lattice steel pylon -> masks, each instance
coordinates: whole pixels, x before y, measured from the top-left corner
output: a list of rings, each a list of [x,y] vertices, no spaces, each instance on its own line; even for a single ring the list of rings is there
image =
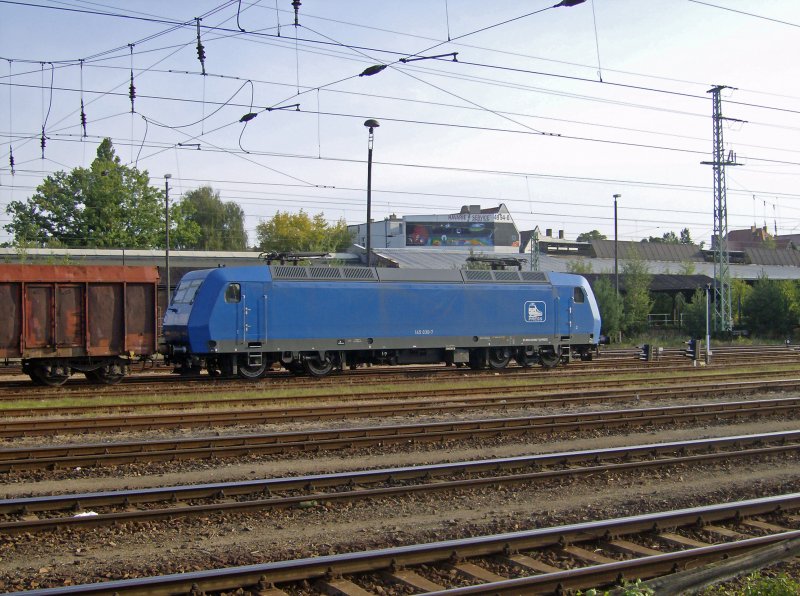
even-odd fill
[[[700,163],[713,166],[714,218],[714,235],[712,240],[714,256],[714,300],[713,327],[716,332],[731,332],[733,325],[731,299],[730,261],[727,236],[728,232],[725,167],[738,165],[734,151],[725,156],[722,125],[723,121],[745,122],[722,116],[721,92],[725,88],[734,89],[723,85],[718,85],[707,91],[712,94],[713,112],[713,160]]]
[[[532,232],[530,243],[530,271],[539,271],[540,246],[539,245],[539,229],[537,225]]]

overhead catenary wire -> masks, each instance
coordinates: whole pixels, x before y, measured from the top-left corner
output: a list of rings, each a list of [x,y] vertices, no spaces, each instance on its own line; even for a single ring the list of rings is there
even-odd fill
[[[316,116],[317,121],[319,124],[320,119],[323,115],[321,112],[321,110],[317,109],[316,112],[310,112],[315,114]],[[320,93],[320,89],[315,87],[318,98],[319,98]],[[317,157],[319,158],[321,153],[321,148],[318,148],[317,155],[318,153]],[[795,165],[794,163],[790,162],[783,162],[787,165]],[[144,142],[141,146],[145,146]],[[319,140],[319,134],[318,136],[318,142]],[[318,144],[319,146],[319,141]]]

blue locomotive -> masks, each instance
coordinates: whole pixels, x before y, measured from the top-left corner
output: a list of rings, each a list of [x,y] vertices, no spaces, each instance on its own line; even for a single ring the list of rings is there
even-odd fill
[[[578,275],[538,272],[477,270],[420,270],[381,268],[266,265],[193,271],[183,277],[164,316],[165,358],[183,373],[198,373],[205,368],[211,375],[238,376],[255,380],[278,364],[293,372],[321,377],[337,370],[368,364],[446,363],[477,368],[504,369],[512,359],[526,367],[537,363],[550,368],[573,355],[589,360],[601,333],[598,307],[588,282]]]

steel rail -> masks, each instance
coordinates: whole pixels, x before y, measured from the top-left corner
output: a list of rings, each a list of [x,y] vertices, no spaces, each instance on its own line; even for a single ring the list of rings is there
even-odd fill
[[[539,368],[522,368],[514,366],[506,369],[473,371],[469,369],[444,367],[416,367],[410,370],[400,370],[396,367],[378,367],[349,372],[324,379],[298,378],[286,371],[276,371],[257,382],[234,379],[222,379],[205,376],[197,377],[179,377],[163,373],[157,376],[152,374],[130,377],[123,384],[115,386],[100,386],[74,379],[66,385],[55,388],[44,388],[33,385],[26,381],[0,381],[1,401],[21,399],[33,399],[40,400],[68,396],[75,397],[96,397],[100,395],[137,395],[146,387],[156,391],[175,389],[177,393],[197,392],[202,393],[216,392],[221,388],[240,391],[267,386],[272,387],[279,383],[295,387],[314,387],[340,383],[345,379],[350,383],[365,386],[405,380],[423,375],[434,376],[443,379],[467,375],[476,377],[501,375],[518,376],[541,379],[563,376],[600,374],[609,369],[630,371],[675,370],[684,371],[693,370],[691,363],[681,356],[662,356],[646,363],[628,358],[612,358],[587,362],[573,362],[568,369],[561,368],[543,371]],[[796,364],[800,359],[800,352],[784,350],[773,355],[757,355],[749,357],[745,363],[737,356],[716,355],[713,362],[716,368],[722,366],[751,365],[760,363],[779,364]]]
[[[516,457],[455,462],[450,463],[246,481],[74,494],[0,499],[0,514],[7,516],[82,510],[88,508],[131,507],[135,505],[208,499],[228,501],[234,497],[267,495],[248,501],[223,502],[156,509],[143,509],[84,516],[42,518],[0,522],[0,533],[13,534],[37,532],[65,527],[92,527],[135,521],[150,521],[215,513],[284,509],[310,503],[333,503],[421,493],[471,489],[569,477],[658,469],[683,464],[700,465],[722,460],[726,461],[800,451],[800,430],[676,442],[659,443],[593,450],[585,450]],[[456,475],[491,475],[455,480],[433,480]],[[390,486],[370,489],[353,488],[385,483]],[[302,491],[301,495],[273,496],[290,491]],[[320,489],[339,489],[334,492],[320,493]],[[614,460],[625,460],[618,463],[602,463]]]
[[[155,402],[135,401],[94,404],[84,404],[77,406],[40,405],[32,404],[11,408],[2,408],[2,412],[8,417],[27,417],[53,415],[75,415],[119,411],[127,412],[146,409],[186,409],[207,406],[248,406],[289,401],[329,401],[333,399],[342,399],[363,401],[391,397],[430,395],[461,395],[500,390],[510,392],[543,390],[552,391],[559,388],[588,389],[596,387],[599,382],[604,382],[606,391],[642,382],[650,383],[674,379],[674,371],[659,369],[659,374],[644,374],[635,378],[615,379],[592,378],[576,381],[573,374],[565,378],[558,372],[558,379],[533,377],[525,373],[517,375],[504,374],[502,380],[532,379],[540,382],[522,386],[517,382],[510,384],[494,382],[490,385],[472,386],[476,377],[496,381],[495,375],[478,375],[461,373],[457,379],[468,387],[441,389],[419,389],[410,391],[394,390],[353,392],[375,384],[385,386],[385,382],[348,384],[351,393],[341,393],[341,383],[337,384],[337,392],[293,395],[280,395],[268,394],[255,397],[237,398],[214,398],[190,401],[163,399]],[[766,378],[795,373],[795,370],[748,371],[730,371],[720,375],[719,369],[688,369],[694,381],[702,379],[727,380],[743,377],[748,379]],[[225,387],[210,380],[211,385],[195,381],[193,386],[212,387],[219,393]],[[29,398],[21,397],[10,401],[27,402]],[[300,389],[288,385],[287,389]]]
[[[560,593],[565,590],[574,590],[619,584],[621,578],[631,578],[646,579],[664,576],[674,573],[678,569],[729,559],[738,555],[772,547],[772,552],[779,553],[775,546],[800,540],[800,529],[764,536],[657,555],[644,556],[634,559],[512,579],[444,590],[426,592],[427,596],[470,596],[479,594],[497,596],[507,595]],[[773,558],[770,562],[775,563],[778,559]]]
[[[282,408],[278,407],[230,410],[207,410],[186,412],[97,416],[89,418],[70,418],[66,417],[0,420],[0,437],[8,438],[39,435],[70,434],[90,432],[111,432],[123,430],[144,430],[244,425],[258,425],[284,422],[393,415],[424,414],[493,408],[561,406],[581,403],[627,401],[633,399],[695,397],[797,389],[800,385],[800,378],[690,384],[682,386],[676,384],[637,386],[626,389],[609,388],[559,393],[540,393],[525,387],[513,392],[506,390],[501,395],[487,395],[487,389],[476,390],[478,397],[468,397],[464,388],[454,391],[438,390],[409,392],[409,394],[428,395],[428,399],[318,406]],[[385,397],[397,396],[396,392]]]
[[[208,437],[26,447],[0,449],[0,472],[125,464],[130,463],[209,458],[237,457],[256,454],[269,454],[361,448],[378,444],[394,444],[423,443],[470,439],[478,437],[536,433],[577,432],[600,428],[625,427],[747,417],[755,417],[783,413],[793,417],[798,411],[800,397],[772,399],[595,411],[589,412],[471,420],[270,433],[243,434]]]
[[[232,590],[253,585],[266,590],[270,585],[321,579],[351,574],[383,572],[391,573],[404,567],[453,563],[470,558],[504,556],[526,550],[561,547],[630,536],[681,527],[696,527],[700,524],[723,523],[750,517],[800,509],[800,493],[786,495],[590,522],[390,548],[244,566],[37,590],[15,594],[45,596],[84,594],[170,594],[220,590]],[[683,551],[674,555],[662,569],[665,573],[677,563],[698,560],[700,555],[720,557],[800,537],[800,530],[788,530],[760,537]],[[581,574],[580,586],[588,586],[607,583],[616,579],[619,574],[607,575],[608,567],[597,566],[575,570],[561,571],[534,577],[530,581],[575,581]],[[664,555],[654,555],[651,559],[640,562],[646,569],[665,562]]]

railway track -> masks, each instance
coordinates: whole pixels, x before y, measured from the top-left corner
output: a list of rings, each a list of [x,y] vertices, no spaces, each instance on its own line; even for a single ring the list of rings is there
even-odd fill
[[[213,379],[204,375],[200,377],[178,377],[165,370],[133,376],[116,386],[100,386],[75,378],[60,388],[34,386],[27,380],[0,380],[0,401],[73,397],[95,397],[99,395],[138,395],[145,391],[168,391],[172,394],[216,393],[220,391],[256,390],[286,384],[294,388],[339,385],[346,379],[349,383],[367,386],[373,378],[372,384],[382,384],[430,376],[444,380],[450,377],[506,375],[545,379],[560,376],[590,375],[610,369],[616,371],[652,371],[658,369],[673,371],[692,370],[691,362],[681,355],[680,350],[674,349],[664,353],[656,360],[644,363],[638,360],[637,351],[628,351],[589,362],[572,362],[569,367],[543,371],[539,367],[529,368],[512,367],[501,370],[483,370],[475,371],[465,368],[434,366],[362,368],[323,379],[299,378],[286,371],[274,371],[265,378],[255,382],[236,379]],[[800,364],[800,351],[781,348],[747,351],[738,348],[731,351],[714,352],[714,367],[725,366],[764,364]]]
[[[747,378],[765,376],[764,380],[724,381],[718,376],[713,379],[679,385],[675,383],[619,386],[600,389],[580,389],[567,382],[563,392],[542,391],[534,387],[525,386],[413,390],[347,396],[348,403],[328,405],[258,407],[246,409],[158,412],[140,414],[124,413],[102,416],[92,406],[46,408],[4,409],[5,418],[0,423],[0,437],[10,438],[28,436],[177,428],[194,428],[214,426],[257,425],[299,421],[454,412],[482,409],[559,406],[593,403],[607,403],[654,398],[691,398],[773,391],[796,390],[800,385],[800,377],[774,379],[775,373],[740,373]],[[217,401],[214,405],[262,405],[260,400]],[[140,405],[117,409],[152,408],[152,404]],[[332,396],[306,396],[315,402]],[[65,414],[84,414],[88,417],[72,418]],[[196,410],[198,403],[194,402],[190,406]],[[107,409],[111,406],[101,406],[99,410]]]
[[[285,384],[282,389],[290,391],[281,396],[281,390],[259,393],[265,384],[246,385],[244,388],[255,394],[242,398],[219,398],[218,394],[227,392],[239,393],[244,389],[241,383],[225,381],[190,381],[188,385],[179,385],[178,390],[169,392],[170,398],[159,398],[158,403],[143,395],[143,387],[122,387],[125,392],[93,390],[88,393],[81,392],[34,394],[31,399],[25,390],[5,393],[0,397],[0,401],[21,402],[22,406],[1,408],[8,417],[56,414],[73,415],[118,410],[127,412],[158,407],[177,409],[193,408],[204,405],[256,405],[284,400],[321,402],[331,399],[382,399],[388,396],[404,396],[426,393],[430,395],[453,394],[474,395],[482,391],[521,391],[523,381],[530,390],[545,386],[549,391],[564,388],[579,389],[595,387],[600,381],[606,388],[611,384],[621,386],[640,381],[649,383],[674,379],[676,372],[693,377],[733,378],[744,376],[751,378],[774,376],[782,372],[795,373],[797,362],[771,362],[768,370],[754,371],[750,369],[737,371],[734,367],[710,368],[663,367],[656,370],[645,368],[627,369],[619,368],[614,370],[615,374],[625,375],[625,379],[597,378],[603,374],[591,369],[552,372],[546,376],[535,375],[524,369],[513,369],[501,372],[472,371],[445,375],[433,374],[430,370],[424,374],[424,381],[442,382],[464,388],[403,391],[395,388],[379,390],[394,382],[421,381],[419,374],[411,375],[349,379],[347,383],[339,382]],[[34,402],[50,398],[56,401],[83,397],[97,398],[101,403],[76,406],[38,405]],[[181,395],[188,392],[193,396],[208,395],[191,401],[171,399],[171,395]],[[126,395],[137,396],[137,401],[116,401]],[[314,389],[317,393],[304,395],[301,390]],[[327,393],[318,391],[323,387],[335,388]],[[111,404],[103,399],[113,394],[114,400]],[[163,391],[159,388],[156,394],[163,395]],[[380,388],[370,391],[370,387]]]
[[[80,527],[84,528],[141,521],[151,521],[219,513],[246,512],[314,506],[352,501],[456,490],[479,489],[571,478],[659,470],[680,465],[699,465],[721,462],[736,462],[748,458],[772,456],[793,456],[800,452],[800,431],[779,432],[611,448],[427,465],[247,481],[8,499],[0,500],[0,532],[9,535]],[[91,516],[74,514],[91,509]]]
[[[525,434],[543,434],[561,432],[577,432],[608,428],[652,426],[713,420],[751,418],[780,415],[790,418],[794,417],[800,405],[800,397],[789,398],[617,410],[552,415],[395,425],[289,432],[156,440],[0,449],[0,471],[7,473],[15,471],[119,465],[123,464],[266,455],[360,448],[379,445],[440,442]]]
[[[248,589],[275,596],[296,590],[345,594],[384,593],[397,584],[433,594],[451,588],[446,594],[497,594],[546,593],[612,585],[621,578],[647,578],[665,576],[675,571],[754,552],[768,563],[797,551],[800,536],[799,493],[559,526],[382,549],[168,575],[63,587],[35,592],[43,596],[59,594],[194,594],[211,591]],[[669,586],[668,576],[661,581]]]

